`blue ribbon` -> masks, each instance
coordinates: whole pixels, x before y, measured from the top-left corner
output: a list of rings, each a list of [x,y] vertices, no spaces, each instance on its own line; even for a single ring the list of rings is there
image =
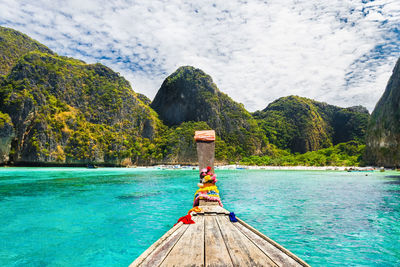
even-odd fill
[[[230,221],[233,222],[237,222],[238,221],[234,213],[235,212],[230,212],[229,217]]]

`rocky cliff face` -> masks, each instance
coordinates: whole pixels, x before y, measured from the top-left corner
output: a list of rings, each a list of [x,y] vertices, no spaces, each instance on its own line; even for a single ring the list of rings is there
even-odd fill
[[[380,99],[371,115],[371,118],[368,127],[368,131],[366,141],[366,148],[365,159],[368,164],[391,167],[395,166],[396,167],[400,166],[400,58],[395,66],[391,77],[387,85],[384,93]]]
[[[11,141],[13,140],[14,136],[14,130],[13,125],[11,121],[11,119],[8,114],[5,114],[0,112],[0,165],[3,164],[7,163],[9,160],[9,155],[11,147]]]
[[[219,116],[215,116],[219,112],[220,108],[219,98],[222,94],[213,82],[211,77],[199,69],[189,66],[181,67],[165,79],[153,101],[150,106],[159,114],[161,119],[169,126],[179,125],[183,122],[194,121],[207,121],[220,128],[222,126]],[[239,105],[234,103],[235,109],[240,109]]]
[[[87,64],[81,61],[57,55],[47,48],[23,34],[0,26],[0,165],[9,162],[16,164],[84,164],[89,163],[114,165],[127,164],[178,163],[195,163],[197,159],[193,133],[197,130],[214,128],[217,134],[216,147],[216,159],[222,161],[236,161],[246,155],[272,155],[279,152],[276,147],[297,152],[304,152],[351,140],[363,140],[368,112],[360,106],[345,109],[303,98],[293,96],[280,99],[272,103],[264,110],[251,115],[244,107],[219,90],[209,75],[193,67],[182,67],[165,79],[150,108],[150,100],[145,96],[134,92],[127,81],[117,73],[100,64]],[[159,116],[169,127],[163,124]]]
[[[293,152],[298,152],[303,153],[316,150],[352,140],[359,141],[363,143],[369,114],[367,110],[363,107],[358,107],[342,108],[305,98],[296,96],[283,97],[273,102],[266,108],[253,114],[258,121],[270,141],[278,147],[282,149],[289,149]]]
[[[365,137],[367,129],[368,122],[370,115],[368,111],[365,107],[361,106],[355,106],[347,108],[342,108],[326,104],[325,108],[320,108],[320,111],[324,120],[326,120],[332,129],[332,143],[335,145],[339,143],[347,142],[353,140],[357,141],[363,144],[365,143]],[[321,103],[317,101],[316,105],[320,107]]]
[[[249,112],[244,109],[243,105],[235,102],[225,94],[219,91],[212,78],[201,70],[188,66],[178,68],[173,74],[166,78],[150,106],[157,112],[164,123],[170,126],[177,126],[184,122],[192,121],[197,122],[202,121],[206,122],[208,126],[214,129],[223,142],[221,146],[228,146],[235,150],[232,153],[237,155],[244,154],[250,155],[264,153],[267,149],[268,143]]]
[[[100,64],[89,65],[81,61],[46,53],[32,51],[19,58],[7,75],[3,76],[0,86],[0,111],[7,114],[11,117],[15,135],[11,145],[11,161],[15,163],[66,163],[73,164],[90,162],[112,164],[119,164],[125,159],[140,153],[150,145],[149,141],[143,141],[153,139],[162,125],[154,111],[141,101],[137,97],[126,80],[110,69]]]
[[[162,163],[173,164],[188,164],[197,165],[197,149],[196,144],[194,140],[194,131],[201,130],[210,129],[206,122],[183,122],[178,126],[169,128],[163,136],[161,147],[165,151]]]
[[[32,39],[26,35],[12,29],[6,28],[0,26],[0,76],[7,74],[18,60],[22,56],[27,53],[33,51],[38,51],[50,54],[54,54],[51,50],[45,46]]]

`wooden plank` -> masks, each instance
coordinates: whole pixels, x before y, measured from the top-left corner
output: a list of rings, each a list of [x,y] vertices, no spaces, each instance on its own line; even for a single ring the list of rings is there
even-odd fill
[[[234,223],[235,228],[236,227],[254,243],[258,246],[257,247],[261,250],[273,260],[277,265],[282,266],[302,266],[302,265],[285,253],[284,253],[278,248],[249,229],[240,223]]]
[[[231,213],[229,211],[220,206],[218,208],[218,213],[229,215]]]
[[[197,216],[192,218],[196,224],[190,224],[185,232],[173,248],[165,259],[160,266],[204,266],[204,216]]]
[[[239,218],[237,218],[239,223],[241,224],[259,236],[268,242],[272,244],[277,248],[287,255],[289,256],[302,266],[307,267],[311,267],[307,263],[285,248],[276,242],[260,232],[256,229],[249,225],[245,222]]]
[[[215,217],[218,224],[223,238],[227,247],[232,260],[234,266],[278,266],[266,255],[256,246],[231,223],[227,217],[219,215]]]
[[[157,266],[167,257],[169,253],[182,236],[185,232],[187,230],[188,226],[187,224],[183,224],[179,229],[174,232],[160,244],[152,251],[140,265],[142,267],[142,266],[146,266],[150,267]]]
[[[214,168],[215,148],[215,142],[204,142],[198,141],[197,144],[197,152],[199,164],[199,171],[204,168],[208,166],[212,167],[212,172],[214,172]]]
[[[215,219],[216,216],[210,215],[206,215],[204,225],[205,223],[205,266],[214,267],[221,266],[233,266],[231,258],[229,254],[225,243],[222,236],[218,225]]]
[[[204,199],[200,199],[199,202],[199,206],[219,206],[219,203],[217,201],[213,201]]]
[[[200,131],[195,131],[195,135],[194,137],[195,141],[204,141],[208,142],[215,141],[215,131],[213,130],[204,130]]]
[[[161,244],[174,233],[178,230],[184,225],[182,224],[184,223],[180,222],[177,224],[168,231],[160,238],[154,243],[146,250],[134,261],[129,265],[129,267],[133,267],[138,266],[158,247]]]
[[[202,211],[198,213],[200,214],[214,213],[219,214],[229,214],[229,212],[218,205],[219,206],[200,206],[198,207],[202,209]]]

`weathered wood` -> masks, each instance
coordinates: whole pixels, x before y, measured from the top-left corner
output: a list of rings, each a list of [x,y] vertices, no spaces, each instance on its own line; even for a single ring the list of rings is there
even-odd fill
[[[228,220],[227,216],[216,216],[216,220],[220,229],[221,233],[229,252],[232,261],[235,266],[278,266],[266,255],[261,251]]]
[[[156,247],[146,259],[142,262],[140,266],[146,266],[150,267],[157,266],[166,258],[172,249],[182,236],[184,234],[188,227],[188,225],[182,225],[179,229],[174,232],[160,244]]]
[[[206,214],[210,213],[221,214],[229,214],[229,212],[218,205],[219,206],[199,206],[199,207],[201,210],[202,211],[197,214]]]
[[[201,211],[192,219],[197,223],[190,225],[185,225],[179,224],[170,230],[129,266],[232,266],[273,266],[302,266],[309,267],[309,265],[293,254],[272,240],[238,218],[239,222],[235,223],[231,223],[226,215],[228,211],[219,206],[203,206]]]
[[[282,266],[303,266],[300,264],[286,253],[282,253],[282,251],[274,245],[269,242],[240,223],[234,223],[235,228],[236,227],[250,240],[261,250],[273,260],[277,265]]]
[[[195,135],[194,138],[196,142],[199,141],[203,141],[208,142],[215,141],[215,131],[213,130],[203,130],[201,131],[195,131]]]
[[[306,267],[310,267],[310,265],[309,265],[301,259],[291,252],[276,242],[260,232],[256,229],[249,225],[245,222],[239,218],[237,218],[239,223],[259,236],[269,243],[274,245],[277,248],[283,253],[289,256],[297,262],[302,266]]]
[[[192,218],[196,224],[190,224],[188,228],[183,235],[177,242],[173,248],[170,252],[167,258],[162,262],[160,266],[204,266],[204,216],[197,216]]]
[[[197,152],[199,164],[199,170],[200,170],[209,166],[212,168],[212,172],[214,172],[215,149],[215,142],[208,142],[198,141],[197,144]]]
[[[154,243],[146,250],[134,261],[129,265],[129,267],[133,267],[141,265],[144,260],[148,258],[151,253],[161,244],[175,232],[183,226],[183,224],[184,223],[180,222],[177,224],[168,231],[160,238]]]
[[[200,199],[199,202],[199,206],[219,206],[219,205],[218,201],[214,201],[202,199]]]
[[[215,267],[220,266],[233,266],[233,264],[225,243],[218,225],[215,219],[216,216],[209,215],[205,215],[205,222],[204,220],[205,228],[205,266],[211,266]]]
[[[229,211],[219,206],[218,202],[203,200],[199,200],[199,207],[202,209],[192,217],[196,224],[185,225],[179,224],[172,228],[163,236],[138,257],[130,266],[242,266],[301,266],[310,267],[305,262],[272,240],[238,218],[239,222],[235,223],[231,223],[228,218]],[[214,172],[215,131],[199,131],[195,133],[200,170],[208,166],[212,167],[212,172]]]

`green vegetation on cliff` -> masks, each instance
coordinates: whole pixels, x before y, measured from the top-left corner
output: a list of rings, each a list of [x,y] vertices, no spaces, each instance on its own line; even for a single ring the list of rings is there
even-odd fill
[[[3,164],[9,160],[9,156],[11,148],[11,142],[14,137],[14,126],[9,115],[5,113],[0,112],[0,164]]]
[[[260,125],[264,130],[269,140],[278,147],[282,149],[289,149],[294,152],[298,152],[302,153],[315,150],[322,148],[331,146],[333,144],[329,138],[328,126],[319,113],[317,108],[310,99],[294,96],[289,97],[281,98],[273,102],[263,111],[254,113],[255,118],[260,119]]]
[[[212,129],[204,122],[183,122],[178,126],[174,126],[169,128],[162,136],[162,140],[158,144],[163,154],[164,160],[167,163],[195,163],[197,160],[197,155],[196,144],[193,137],[195,131],[199,130],[203,130]]]
[[[293,154],[288,151],[278,150],[273,156],[252,156],[243,158],[239,163],[246,165],[256,165],[263,166],[267,165],[278,166],[359,166],[362,162],[362,156],[366,146],[353,141],[338,144],[332,147],[322,149],[315,151],[310,151],[303,154],[297,153]]]
[[[166,78],[151,105],[165,123],[170,126],[174,126],[179,125],[183,122],[187,122],[192,121],[197,122],[201,121],[206,122],[208,126],[215,130],[217,135],[222,139],[218,142],[226,153],[219,153],[216,158],[223,159],[233,159],[254,154],[260,155],[268,152],[270,148],[268,141],[256,121],[246,109],[240,104],[235,102],[227,95],[219,91],[212,78],[201,70],[188,66],[178,68],[173,74]]]
[[[138,99],[126,80],[110,69],[100,64],[89,65],[74,59],[38,52],[30,52],[21,58],[2,82],[0,86],[0,102],[1,111],[9,114],[15,126],[16,138],[12,148],[14,153],[12,157],[12,161],[29,162],[58,162],[63,163],[106,162],[116,164],[127,158],[131,158],[144,150],[148,153],[151,140],[155,138],[159,128],[163,127],[155,112]],[[151,160],[156,159],[158,155],[153,154]]]
[[[255,112],[253,115],[259,122],[260,127],[263,129],[270,142],[282,149],[289,149],[293,152],[298,152],[303,153],[329,147],[336,144],[353,140],[363,143],[365,136],[366,128],[369,117],[368,111],[362,107],[341,108],[298,96],[289,96],[280,98],[270,104],[264,110]]]
[[[216,160],[225,162],[240,161],[255,164],[269,162],[274,165],[295,164],[353,164],[359,153],[344,156],[343,147],[359,146],[347,141],[353,140],[363,143],[368,112],[363,107],[340,108],[297,96],[282,98],[270,104],[266,109],[250,114],[243,105],[234,101],[227,95],[219,91],[212,78],[201,70],[189,66],[181,67],[165,79],[153,102],[145,96],[134,92],[128,81],[112,70],[100,64],[88,64],[76,59],[59,56],[43,45],[23,34],[0,26],[0,165],[9,162],[16,164],[84,164],[89,163],[116,165],[170,163],[195,163],[197,159],[193,135],[195,130],[215,129],[217,134],[216,147]],[[304,154],[290,154],[294,152],[308,152]],[[345,145],[332,146],[346,141]]]
[[[12,122],[10,116],[7,114],[3,114],[5,113],[0,112],[0,128],[2,128],[6,126],[4,125],[11,124],[12,124]]]
[[[53,53],[50,49],[36,41],[32,39],[26,35],[12,29],[6,28],[0,26],[0,76],[7,74],[18,60],[22,56],[27,53],[31,51],[38,51],[47,53],[51,54]]]

